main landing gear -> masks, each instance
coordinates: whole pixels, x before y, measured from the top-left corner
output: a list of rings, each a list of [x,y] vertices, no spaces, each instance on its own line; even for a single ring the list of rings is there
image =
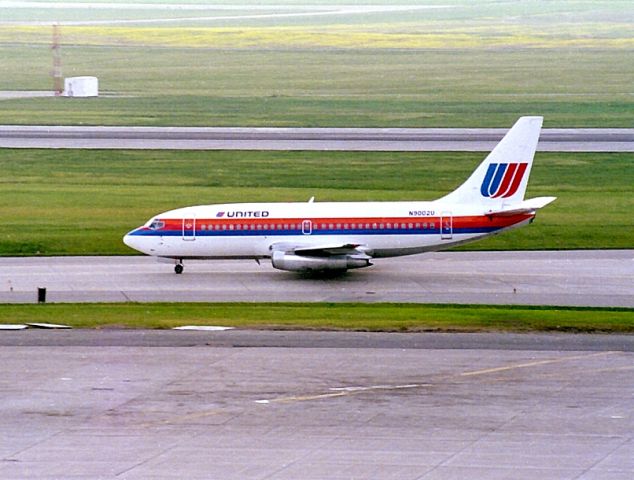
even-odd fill
[[[175,265],[174,270],[176,274],[182,274],[184,269],[184,267],[182,263],[182,261],[180,261]]]

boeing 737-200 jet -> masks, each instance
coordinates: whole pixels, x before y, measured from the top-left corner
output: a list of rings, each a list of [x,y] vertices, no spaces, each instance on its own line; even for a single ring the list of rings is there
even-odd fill
[[[173,261],[176,273],[183,273],[183,261],[189,259],[271,259],[273,267],[283,270],[304,272],[332,270],[339,271],[370,266],[375,258],[407,255],[446,249],[528,224],[534,219],[537,210],[553,201],[556,197],[543,197],[524,200],[525,193],[542,123],[542,117],[521,117],[464,183],[453,192],[435,201],[379,202],[325,202],[287,203],[250,203],[209,205],[185,207],[159,214],[124,236],[124,244],[143,253]]]

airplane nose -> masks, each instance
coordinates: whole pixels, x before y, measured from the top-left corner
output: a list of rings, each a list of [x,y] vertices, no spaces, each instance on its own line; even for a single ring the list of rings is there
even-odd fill
[[[123,237],[123,240],[124,244],[133,249],[141,252],[140,243],[139,241],[141,237],[133,235],[133,231],[131,231]]]
[[[158,249],[162,242],[157,237],[145,235],[144,233],[146,229],[140,227],[129,232],[123,237],[123,241],[127,246],[144,254],[149,255],[158,255]]]

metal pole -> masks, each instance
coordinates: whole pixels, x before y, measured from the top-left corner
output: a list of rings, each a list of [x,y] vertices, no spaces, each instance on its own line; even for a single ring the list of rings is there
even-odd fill
[[[59,24],[53,24],[53,36],[51,49],[53,54],[53,69],[52,73],[53,79],[55,96],[61,96],[63,92],[63,84],[62,69],[60,49],[61,37],[61,32]]]

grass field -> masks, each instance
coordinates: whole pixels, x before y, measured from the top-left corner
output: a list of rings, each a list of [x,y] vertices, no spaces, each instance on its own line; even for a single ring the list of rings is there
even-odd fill
[[[222,2],[214,7],[195,5],[179,13],[164,2],[125,3],[126,8],[116,9],[117,0],[70,8],[46,8],[51,2],[37,3],[38,8],[7,9],[5,21],[0,20],[1,90],[51,90],[51,26],[31,23],[55,20],[80,24],[62,25],[62,55],[64,76],[95,75],[100,79],[101,99],[38,98],[0,101],[0,124],[199,125],[238,126],[389,126],[506,127],[521,115],[544,114],[546,127],[628,127],[634,124],[634,59],[634,14],[628,2],[549,1],[505,2],[434,2],[444,8],[407,10],[419,2],[368,2],[361,6],[344,8],[338,1],[317,1],[306,7],[300,2],[260,2],[256,5]],[[143,19],[150,23],[122,23]],[[373,13],[377,6],[388,10]]]
[[[0,305],[0,323],[43,322],[61,323],[77,328],[106,328],[110,327],[149,328],[169,328],[185,325],[218,325],[244,328],[335,329],[366,331],[504,331],[515,332],[538,331],[628,333],[634,332],[634,309],[568,308],[455,305],[383,304],[225,304],[59,304],[37,305]]]
[[[133,253],[120,242],[124,234],[159,212],[186,205],[255,201],[305,201],[314,195],[317,201],[346,201],[433,200],[456,188],[482,159],[485,154],[463,153],[324,152],[261,152],[18,150],[0,150],[0,168],[3,172],[0,191],[0,255],[113,254]],[[633,154],[572,154],[538,153],[527,196],[557,196],[558,200],[540,213],[535,224],[474,244],[468,248],[484,249],[633,248],[634,244]]]
[[[627,50],[443,50],[421,51],[359,50],[326,51],[214,50],[178,48],[101,47],[68,47],[64,49],[64,71],[66,76],[91,74],[99,77],[102,96],[96,99],[40,98],[0,100],[0,124],[189,125],[240,126],[383,126],[509,127],[520,115],[545,115],[545,127],[626,127],[634,124],[634,98],[631,80],[634,76],[634,64]],[[50,51],[47,47],[5,46],[0,45],[0,55],[3,59],[3,75],[0,79],[0,90],[44,90],[52,88]]]

